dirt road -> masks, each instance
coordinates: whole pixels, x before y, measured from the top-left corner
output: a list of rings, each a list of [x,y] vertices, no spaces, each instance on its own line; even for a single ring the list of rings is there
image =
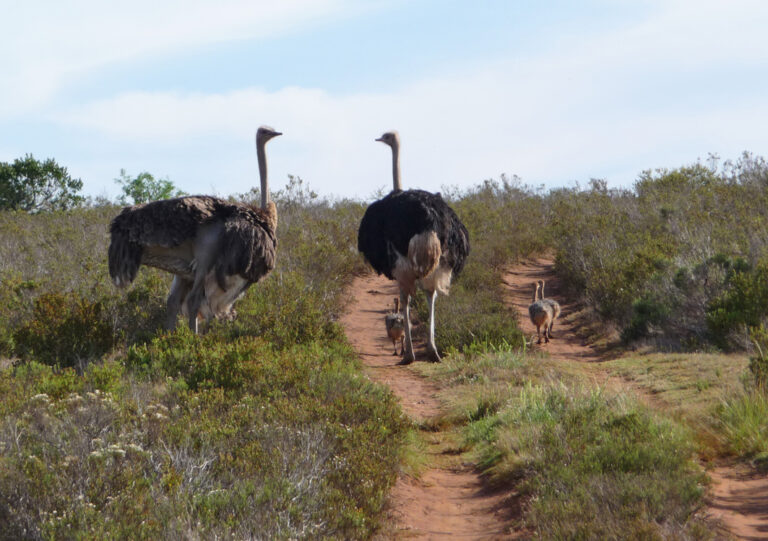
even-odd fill
[[[404,539],[433,540],[446,539],[475,540],[503,540],[520,538],[511,531],[515,509],[509,502],[506,494],[490,493],[484,490],[479,476],[470,466],[444,460],[441,456],[445,453],[444,439],[439,432],[429,435],[427,450],[429,467],[417,479],[402,475],[391,493],[391,513],[395,538]],[[355,279],[350,291],[352,302],[341,322],[350,341],[358,352],[371,380],[388,385],[399,398],[406,413],[417,423],[439,416],[442,411],[442,405],[436,396],[437,388],[406,366],[396,365],[400,358],[393,355],[392,343],[387,339],[384,327],[384,316],[392,307],[392,301],[398,293],[395,284],[382,277],[366,276]],[[427,357],[418,347],[416,351],[417,363]]]

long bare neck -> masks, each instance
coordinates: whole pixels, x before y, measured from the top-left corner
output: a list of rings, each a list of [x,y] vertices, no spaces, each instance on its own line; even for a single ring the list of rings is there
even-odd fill
[[[265,148],[266,141],[257,141],[257,155],[260,178],[261,200],[261,208],[266,210],[267,206],[270,201],[269,195],[267,171],[267,162]]]
[[[538,296],[540,291],[540,287],[537,283],[536,286],[534,290],[533,299],[533,301],[534,303],[538,301]]]
[[[402,186],[400,174],[399,149],[399,142],[396,140],[392,146],[393,172],[393,190],[402,190]]]
[[[545,296],[544,291],[545,284],[543,283],[541,283],[540,286],[540,298],[543,299],[544,299]]]

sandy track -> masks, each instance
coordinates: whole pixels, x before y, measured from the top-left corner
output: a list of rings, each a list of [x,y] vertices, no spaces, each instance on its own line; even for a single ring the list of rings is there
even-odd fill
[[[545,297],[557,300],[561,306],[561,314],[553,327],[551,341],[535,347],[547,352],[554,359],[594,362],[604,360],[597,351],[587,345],[576,335],[572,326],[565,321],[567,316],[575,310],[573,304],[568,302],[561,294],[560,280],[554,275],[552,260],[539,259],[530,262],[522,263],[508,269],[503,278],[506,302],[518,312],[520,326],[527,338],[536,337],[536,329],[528,316],[528,306],[532,302],[534,283],[538,280],[545,280]]]
[[[417,479],[405,476],[399,478],[391,494],[391,516],[395,538],[427,540],[450,539],[473,540],[491,540],[514,539],[519,536],[509,532],[512,518],[517,510],[506,494],[490,493],[484,489],[479,475],[468,466],[436,467],[427,470]],[[401,402],[405,412],[417,422],[440,416],[443,407],[437,397],[438,388],[406,366],[398,366],[399,357],[393,355],[392,342],[385,336],[384,315],[391,310],[393,298],[399,294],[396,285],[383,277],[365,276],[355,279],[350,289],[351,303],[341,322],[350,341],[360,356],[372,380],[389,386]],[[440,463],[439,455],[444,452],[440,444],[440,438],[437,434],[426,450],[431,464]],[[417,362],[426,358],[422,348],[416,348]]]

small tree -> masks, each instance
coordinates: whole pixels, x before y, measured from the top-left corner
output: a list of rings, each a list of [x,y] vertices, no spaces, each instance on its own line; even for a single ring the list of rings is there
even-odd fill
[[[29,153],[23,158],[16,159],[13,163],[0,162],[0,210],[21,210],[31,212],[58,210],[66,210],[81,204],[85,199],[77,193],[82,189],[83,182],[79,179],[72,179],[68,173],[66,168],[59,165],[52,159],[41,162],[36,159]]]
[[[147,202],[185,195],[182,191],[178,190],[169,179],[157,179],[148,172],[139,173],[135,178],[131,178],[127,173],[125,169],[120,169],[120,177],[115,179],[115,182],[121,185],[123,194],[117,198],[117,202],[124,205],[145,203]]]

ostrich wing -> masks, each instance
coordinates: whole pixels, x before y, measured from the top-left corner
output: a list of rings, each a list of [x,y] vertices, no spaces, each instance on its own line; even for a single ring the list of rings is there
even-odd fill
[[[218,214],[228,203],[217,198],[206,196],[191,196],[152,202],[141,205],[126,207],[112,222],[110,231],[113,236],[117,233],[126,237],[128,241],[144,246],[155,245],[169,247],[177,246],[196,235],[198,227]]]
[[[275,234],[269,224],[268,218],[261,210],[238,205],[230,208],[231,213],[224,222],[224,230],[222,234],[221,251],[215,265],[217,281],[222,289],[226,289],[224,279],[228,275],[239,275],[252,283],[257,282],[275,267],[277,242]]]
[[[395,191],[370,205],[363,216],[358,233],[358,249],[377,272],[393,279],[391,272],[398,256],[407,254],[410,240],[413,236],[431,230],[435,231],[440,241],[446,263],[458,274],[462,269],[469,250],[469,234],[454,212],[439,195],[420,190],[407,191]]]

